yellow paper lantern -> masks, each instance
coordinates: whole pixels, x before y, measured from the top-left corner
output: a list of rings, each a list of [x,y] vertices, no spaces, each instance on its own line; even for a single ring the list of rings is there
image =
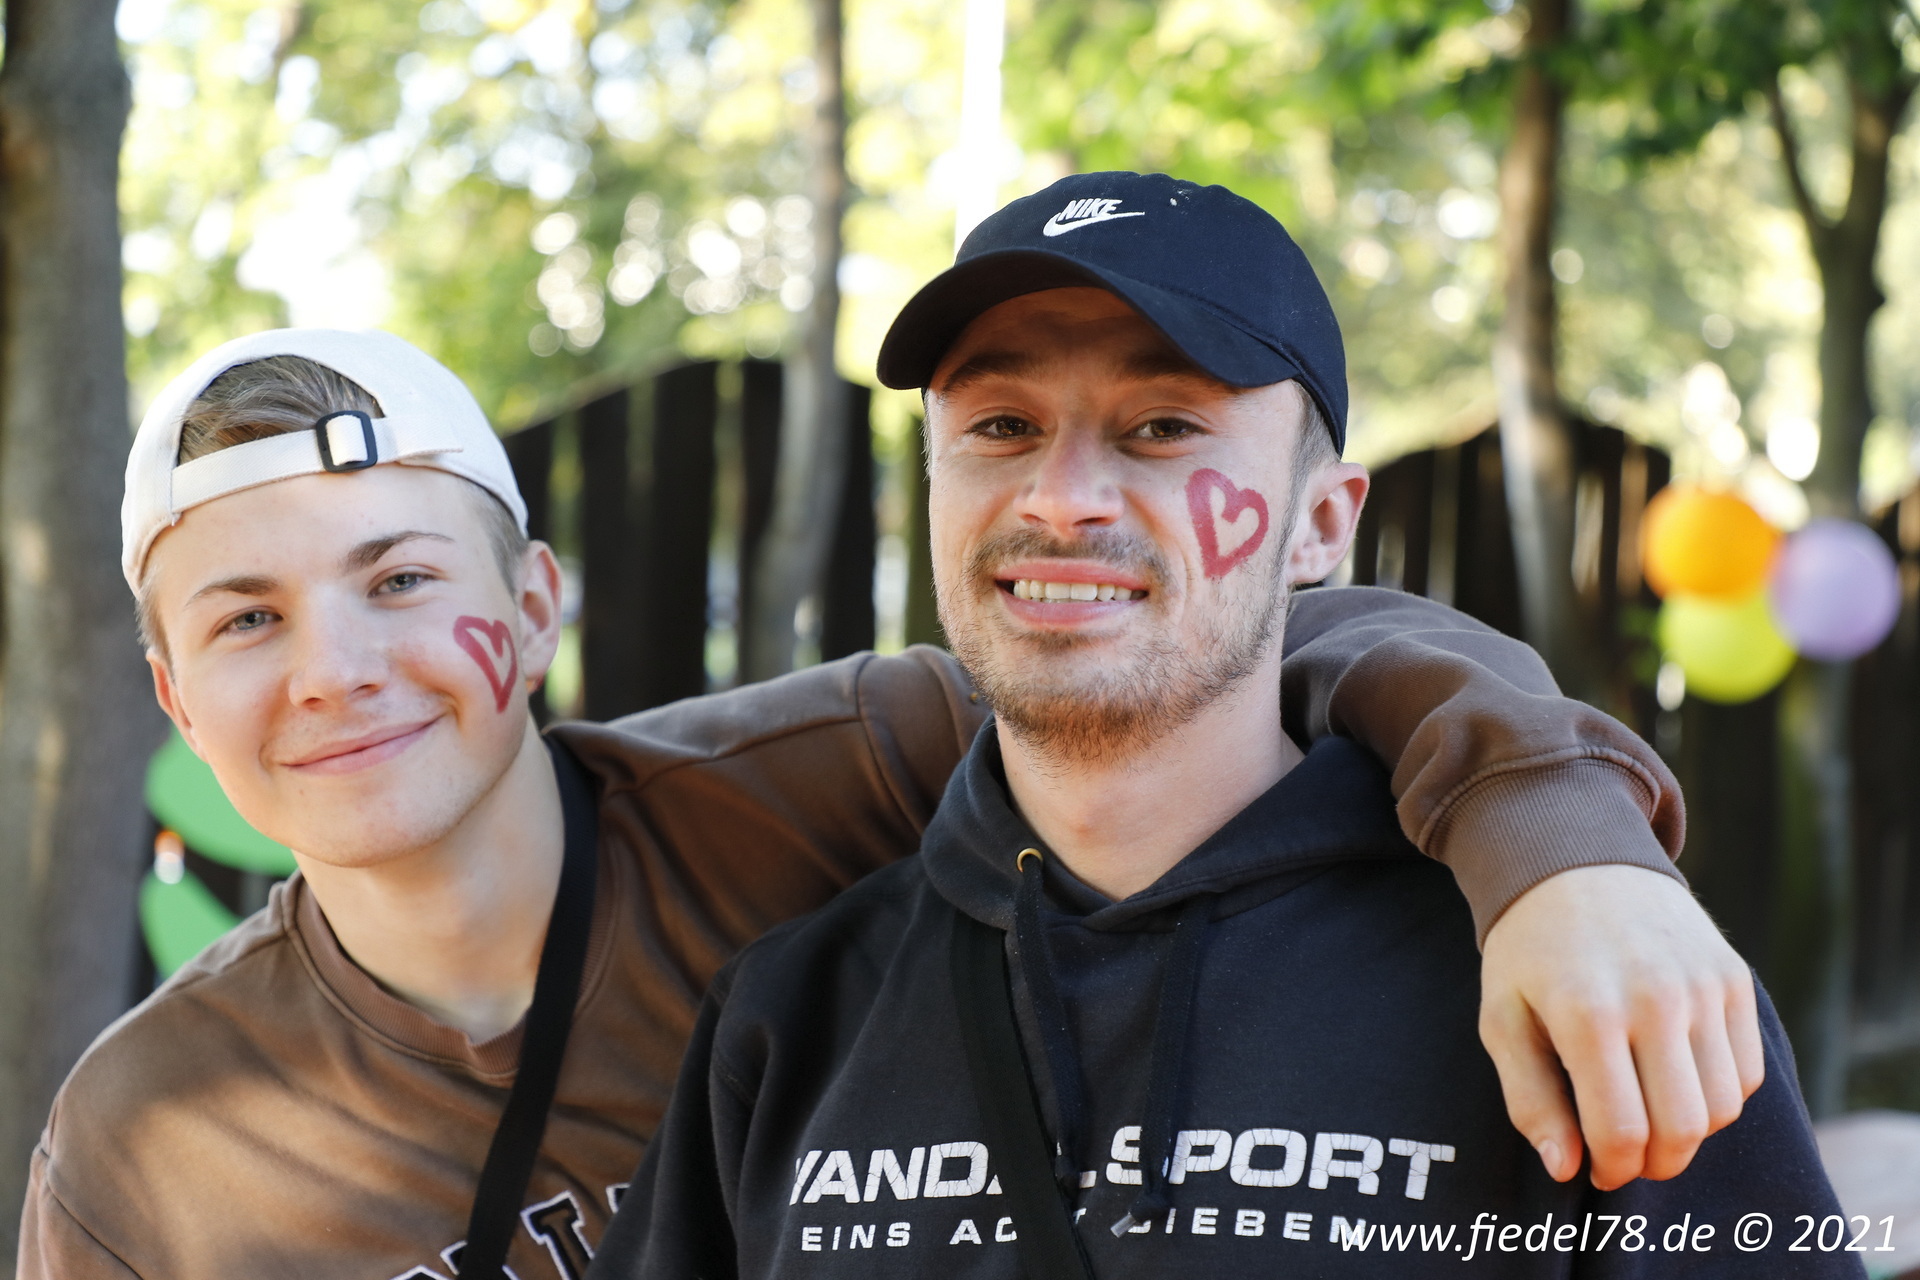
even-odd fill
[[[1738,601],[1722,601],[1686,595],[1672,595],[1663,603],[1657,632],[1662,649],[1684,671],[1688,692],[1718,703],[1743,703],[1766,693],[1782,680],[1796,660],[1795,651],[1774,625],[1764,589]]]
[[[1685,484],[1667,486],[1647,506],[1641,531],[1643,569],[1649,585],[1662,597],[1679,594],[1726,601],[1743,599],[1762,587],[1781,536],[1750,504],[1735,494]]]

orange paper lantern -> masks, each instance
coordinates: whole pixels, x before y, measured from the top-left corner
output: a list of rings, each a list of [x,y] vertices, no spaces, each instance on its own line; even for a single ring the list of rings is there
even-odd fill
[[[1747,502],[1731,492],[1706,490],[1689,483],[1665,487],[1648,505],[1641,530],[1642,563],[1648,584],[1662,597],[1677,593],[1713,600],[1733,600],[1749,597],[1762,586],[1782,535]]]

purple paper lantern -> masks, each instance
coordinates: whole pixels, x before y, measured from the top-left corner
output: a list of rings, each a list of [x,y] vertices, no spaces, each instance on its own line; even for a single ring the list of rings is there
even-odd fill
[[[1900,609],[1899,571],[1883,540],[1861,524],[1839,519],[1815,519],[1786,540],[1771,571],[1770,601],[1779,629],[1803,656],[1824,661],[1849,661],[1875,648],[1891,630]]]

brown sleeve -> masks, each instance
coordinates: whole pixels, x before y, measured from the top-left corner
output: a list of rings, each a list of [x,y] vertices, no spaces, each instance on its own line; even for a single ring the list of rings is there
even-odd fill
[[[1539,881],[1576,866],[1625,863],[1683,878],[1673,864],[1684,841],[1684,810],[1677,781],[1650,746],[1617,721],[1584,703],[1561,696],[1543,661],[1529,647],[1438,603],[1405,593],[1356,587],[1314,589],[1293,596],[1285,636],[1283,711],[1290,732],[1301,742],[1333,732],[1364,744],[1389,766],[1403,832],[1424,852],[1449,866],[1472,907],[1480,940],[1509,904]]]
[[[48,1184],[48,1152],[43,1142],[32,1154],[29,1187],[24,1202],[17,1258],[16,1280],[128,1280],[138,1275],[97,1240],[68,1210]]]
[[[794,816],[808,842],[826,844],[846,838],[849,812],[885,812],[923,830],[951,775],[987,714],[956,660],[939,648],[918,644],[897,655],[860,654],[719,694],[691,698],[601,725],[574,722],[556,726],[554,732],[600,771],[630,789],[662,791],[690,780],[672,776],[690,770],[696,775],[724,773],[731,783],[772,801]]]
[[[606,724],[565,723],[549,730],[602,779],[601,835],[634,857],[658,911],[662,940],[697,985],[703,985],[733,952],[774,925],[817,908],[861,877],[914,852],[954,769],[986,716],[953,659],[937,649],[917,647],[895,656],[858,655],[722,694],[680,702]]]

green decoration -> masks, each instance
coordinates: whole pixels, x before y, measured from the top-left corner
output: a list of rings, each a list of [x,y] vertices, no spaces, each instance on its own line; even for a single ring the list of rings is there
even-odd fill
[[[182,872],[179,881],[169,883],[150,871],[142,885],[139,902],[139,913],[149,952],[160,976],[168,977],[239,923],[237,917],[215,898],[209,888],[190,872]]]
[[[250,826],[233,807],[210,770],[175,731],[152,759],[146,779],[145,792],[147,807],[161,825],[178,833],[188,848],[201,856],[235,869],[276,877],[288,876],[296,869],[291,853]]]

